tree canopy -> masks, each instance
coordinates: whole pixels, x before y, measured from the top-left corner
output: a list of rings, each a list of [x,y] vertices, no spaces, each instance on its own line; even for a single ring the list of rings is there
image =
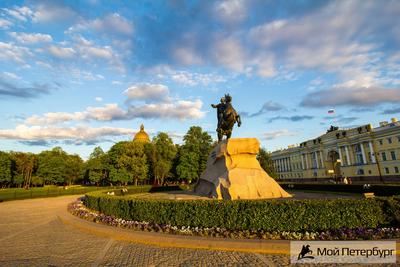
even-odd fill
[[[184,136],[182,145],[175,144],[167,133],[161,132],[156,135],[149,144],[136,141],[125,141],[114,143],[106,153],[101,147],[95,147],[86,162],[78,155],[69,154],[59,147],[43,151],[37,154],[22,152],[0,152],[0,187],[24,187],[48,185],[69,185],[79,183],[97,185],[119,185],[152,183],[161,185],[168,181],[194,183],[205,169],[209,153],[216,144],[208,133],[198,126],[192,126]],[[272,177],[276,176],[269,153],[265,149],[261,149],[257,157],[263,169],[269,173]]]

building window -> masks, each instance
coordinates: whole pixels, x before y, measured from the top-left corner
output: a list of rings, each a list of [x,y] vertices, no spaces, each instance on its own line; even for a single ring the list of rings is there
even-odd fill
[[[387,138],[388,144],[391,144],[392,142],[392,138]]]
[[[358,169],[357,171],[357,175],[364,175],[364,170],[362,169]]]
[[[356,160],[358,164],[363,164],[365,163],[363,159],[362,153],[361,144],[357,144],[356,146],[355,144]]]
[[[385,173],[388,174],[389,174],[389,168],[385,167]]]
[[[399,169],[396,165],[396,167],[394,167],[394,171],[395,173],[399,173]]]
[[[368,174],[371,174],[372,173],[371,170],[368,170]]]
[[[383,145],[383,140],[381,139],[379,140],[378,140],[380,145]]]
[[[391,158],[392,160],[396,160],[396,156],[395,151],[391,151],[390,154],[391,152]]]
[[[400,141],[400,136],[397,136],[397,139],[399,143]]]
[[[386,161],[387,160],[386,155],[386,153],[384,152],[381,153],[382,157],[382,161]]]

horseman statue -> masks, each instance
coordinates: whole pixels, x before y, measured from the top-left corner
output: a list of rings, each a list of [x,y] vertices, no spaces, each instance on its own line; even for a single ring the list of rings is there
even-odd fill
[[[217,109],[218,123],[217,130],[216,130],[218,134],[218,141],[219,143],[222,139],[225,134],[228,140],[231,136],[233,127],[236,122],[237,122],[239,128],[241,125],[241,121],[240,117],[237,113],[236,111],[231,104],[232,98],[229,94],[226,94],[225,97],[221,98],[221,99],[220,103],[216,105],[214,104],[211,105],[212,107]]]

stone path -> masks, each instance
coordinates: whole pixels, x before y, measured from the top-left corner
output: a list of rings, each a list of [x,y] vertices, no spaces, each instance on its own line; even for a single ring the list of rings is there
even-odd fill
[[[282,255],[269,255],[254,253],[231,252],[196,249],[160,247],[133,243],[87,233],[63,222],[59,217],[66,214],[66,205],[74,200],[76,196],[14,201],[0,203],[0,266],[285,266],[289,265],[289,257]]]

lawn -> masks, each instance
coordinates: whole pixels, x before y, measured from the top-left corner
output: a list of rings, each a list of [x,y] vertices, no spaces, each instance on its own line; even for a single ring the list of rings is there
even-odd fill
[[[73,186],[64,187],[60,186],[55,186],[35,187],[28,189],[18,188],[0,189],[0,201],[6,201],[11,200],[32,198],[47,197],[52,197],[56,196],[67,195],[84,194],[88,192],[93,191],[110,188],[112,187],[81,186],[79,185],[75,185]],[[116,188],[115,186],[111,188]]]

